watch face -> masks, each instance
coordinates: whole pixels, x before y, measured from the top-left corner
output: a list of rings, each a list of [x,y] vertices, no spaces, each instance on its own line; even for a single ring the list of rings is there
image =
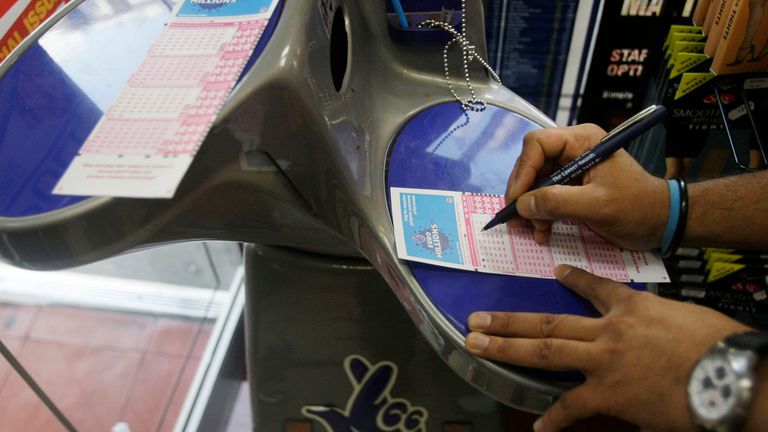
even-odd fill
[[[692,407],[700,418],[711,420],[721,419],[729,414],[737,403],[737,386],[738,378],[725,358],[719,357],[705,357],[695,368],[691,377],[688,390]]]

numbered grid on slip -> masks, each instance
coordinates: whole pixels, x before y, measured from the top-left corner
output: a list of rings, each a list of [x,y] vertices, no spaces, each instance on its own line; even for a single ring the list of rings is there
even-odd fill
[[[210,71],[207,71],[202,77],[202,81],[209,82],[234,82],[239,76],[243,68],[243,61],[233,65],[220,64]]]
[[[152,46],[150,50],[150,55],[154,56],[169,55],[212,55],[218,53],[222,48],[224,44],[232,40],[238,29],[236,26],[211,25],[177,26],[172,24],[167,27],[160,37]]]
[[[225,51],[236,51],[234,52],[250,51],[254,45],[259,35],[254,35],[253,37],[245,38],[236,38],[231,41],[226,43],[222,45],[222,50]]]
[[[478,266],[481,268],[496,270],[503,272],[510,273],[516,272],[517,269],[515,263],[511,240],[507,230],[503,227],[494,230],[482,231],[482,227],[488,222],[488,214],[471,214],[470,219],[473,231],[477,237],[477,242]]]
[[[621,251],[619,248],[609,243],[597,234],[585,227],[582,234],[586,243],[586,252],[590,262],[593,273],[599,276],[619,280],[630,280]]]
[[[516,228],[510,231],[513,233],[512,239],[514,255],[520,272],[541,275],[547,277],[551,277],[553,273],[552,270],[554,266],[550,249],[547,245],[540,245],[534,239],[534,232],[532,228]]]
[[[229,93],[229,86],[228,84],[224,86],[205,86],[200,92],[194,103],[183,107],[180,113],[184,116],[215,116],[218,112],[224,101]]]
[[[100,122],[79,153],[86,154],[99,154],[122,155],[131,154],[152,155],[157,153],[163,141],[172,138],[178,126],[178,121],[174,120],[162,121],[123,121],[116,119],[111,119]]]
[[[218,56],[212,55],[198,56],[147,56],[130,80],[130,86],[166,87],[170,85],[177,86],[194,86],[199,84],[203,79],[206,73],[216,69],[221,62]]]
[[[201,93],[201,88],[190,88],[133,88],[127,87],[121,93],[107,113],[107,118],[153,118],[177,118],[179,114],[185,107],[194,103]]]
[[[240,24],[236,33],[230,42],[226,46],[225,51],[233,51],[250,50],[255,44],[260,37],[267,22],[266,20],[259,20]]]
[[[191,155],[195,153],[201,144],[200,140],[187,139],[183,140],[170,140],[162,142],[159,146],[157,152],[158,155]]]
[[[171,140],[167,140],[162,143],[157,150],[158,154],[167,155],[194,154],[197,150],[207,134],[215,118],[215,114],[207,116],[202,116],[184,119]]]
[[[504,207],[504,200],[502,196],[471,193],[464,194],[464,204],[468,209],[470,213],[488,215],[492,216]]]
[[[589,271],[591,270],[588,258],[581,239],[581,228],[577,223],[570,221],[562,221],[552,224],[552,233],[550,239],[550,244],[552,252],[552,256],[555,264],[568,264]]]

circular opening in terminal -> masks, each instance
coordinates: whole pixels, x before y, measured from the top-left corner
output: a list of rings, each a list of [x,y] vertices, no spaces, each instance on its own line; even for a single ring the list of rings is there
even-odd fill
[[[341,90],[347,70],[348,54],[349,43],[348,38],[343,11],[342,7],[338,7],[335,12],[332,24],[330,42],[330,60],[331,74],[334,86],[337,92]]]

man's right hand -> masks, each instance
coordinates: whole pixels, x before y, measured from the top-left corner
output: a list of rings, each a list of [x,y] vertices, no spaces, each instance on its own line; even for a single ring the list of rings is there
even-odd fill
[[[541,244],[549,240],[553,220],[572,219],[586,223],[592,230],[621,247],[633,250],[648,250],[659,246],[669,212],[669,190],[665,181],[648,173],[625,150],[620,150],[585,173],[577,184],[552,186],[527,192],[537,181],[547,176],[596,145],[606,133],[593,123],[568,127],[541,129],[529,132],[524,139],[523,149],[510,176],[506,193],[507,203],[517,199],[517,208],[520,216],[531,221],[535,229],[535,240]]]

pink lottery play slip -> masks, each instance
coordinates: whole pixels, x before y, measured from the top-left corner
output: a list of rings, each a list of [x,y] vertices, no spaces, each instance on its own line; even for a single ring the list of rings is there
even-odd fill
[[[481,230],[495,214],[505,206],[503,196],[450,191],[398,188],[391,188],[391,200],[397,250],[399,258],[449,267],[491,273],[544,278],[554,278],[554,268],[560,264],[569,264],[581,268],[599,276],[625,282],[669,282],[669,277],[659,256],[655,252],[628,251],[611,244],[584,225],[570,220],[557,221],[553,225],[550,241],[543,245],[535,242],[532,227],[524,226],[512,229],[503,224],[486,231]]]
[[[230,2],[202,2],[198,0],[183,0],[178,4],[164,30],[152,46],[144,59],[90,135],[54,189],[55,194],[69,195],[168,198],[172,197],[235,83],[241,74],[274,10],[278,0],[237,0]]]

